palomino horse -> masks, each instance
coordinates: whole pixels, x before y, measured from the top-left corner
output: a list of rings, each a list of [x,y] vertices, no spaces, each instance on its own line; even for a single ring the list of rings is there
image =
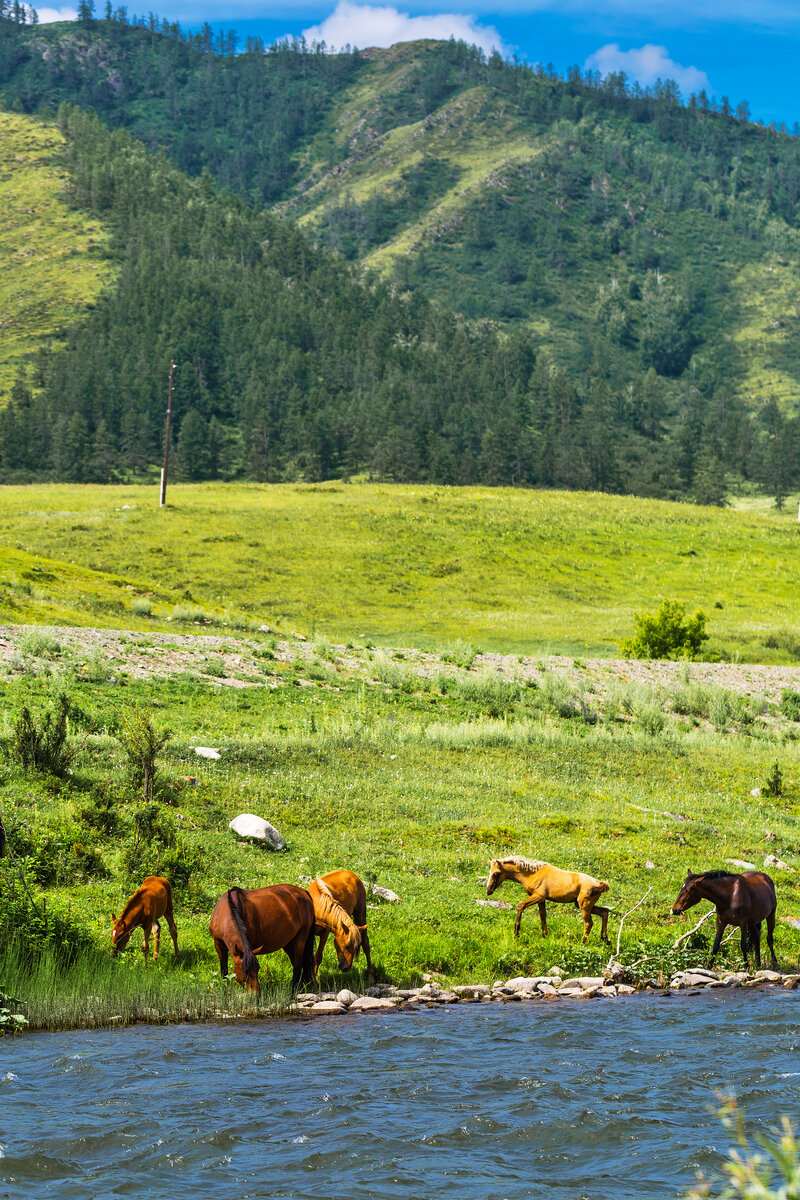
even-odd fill
[[[609,884],[579,872],[563,870],[541,861],[512,856],[499,860],[491,860],[491,869],[486,888],[488,896],[506,880],[511,879],[521,884],[528,893],[528,898],[521,902],[517,910],[514,932],[515,937],[519,936],[521,917],[524,910],[532,904],[538,904],[543,937],[547,935],[546,914],[546,901],[575,904],[581,911],[584,922],[583,944],[586,940],[593,925],[592,912],[601,917],[601,939],[608,944],[607,929],[609,909],[596,905],[597,897],[609,889]]]
[[[719,950],[725,928],[729,925],[740,926],[742,951],[746,970],[748,969],[748,948],[753,947],[756,969],[761,968],[761,922],[766,918],[767,928],[767,941],[774,969],[779,969],[773,946],[776,906],[776,895],[773,880],[763,872],[749,871],[739,874],[718,870],[694,874],[689,870],[671,912],[677,916],[704,899],[713,903],[716,909],[716,933],[710,960],[712,964]]]
[[[350,970],[359,948],[363,948],[367,964],[369,982],[374,979],[374,974],[366,925],[366,890],[362,881],[354,872],[344,869],[339,869],[316,878],[309,884],[308,891],[314,903],[316,918],[315,933],[320,937],[315,957],[315,965],[318,971],[328,936],[333,932],[340,970]]]
[[[177,930],[173,914],[171,885],[166,878],[151,876],[146,878],[128,902],[118,918],[112,911],[111,918],[113,923],[111,937],[113,954],[125,950],[134,928],[141,926],[144,934],[143,947],[145,962],[148,956],[151,928],[155,926],[153,960],[158,956],[160,941],[160,930],[159,919],[164,916],[172,937],[175,955],[178,957]]]
[[[236,979],[258,995],[260,990],[256,955],[272,953],[284,948],[292,964],[292,993],[296,991],[301,980],[314,987],[316,983],[313,958],[314,940],[314,905],[307,891],[293,885],[279,884],[248,891],[234,886],[219,899],[212,914],[209,927],[218,954],[222,976],[228,975],[228,955],[232,953]]]

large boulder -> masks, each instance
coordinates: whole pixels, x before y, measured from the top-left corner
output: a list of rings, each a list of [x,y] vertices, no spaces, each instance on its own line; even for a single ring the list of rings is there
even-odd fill
[[[234,818],[229,824],[229,828],[242,839],[253,839],[264,843],[271,849],[275,851],[284,851],[286,847],[286,841],[276,828],[263,818],[253,814],[243,813]]]

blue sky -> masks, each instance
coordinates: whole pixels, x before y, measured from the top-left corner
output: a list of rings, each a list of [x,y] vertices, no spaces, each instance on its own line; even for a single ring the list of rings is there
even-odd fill
[[[573,63],[607,72],[621,69],[646,85],[658,76],[675,78],[685,95],[703,86],[719,99],[726,94],[734,105],[748,100],[754,120],[784,122],[791,128],[800,118],[800,91],[796,83],[800,56],[800,0],[527,0],[479,0],[475,3],[422,0],[386,4],[353,0],[300,0],[295,4],[263,0],[152,0],[146,6],[190,29],[207,20],[213,27],[235,28],[243,38],[252,33],[270,42],[288,34],[321,38],[337,47],[348,43],[362,47],[421,37],[459,37],[531,62],[553,63],[560,72]],[[57,12],[66,16],[69,9],[39,10],[44,19]],[[136,0],[128,0],[129,12],[140,11]]]

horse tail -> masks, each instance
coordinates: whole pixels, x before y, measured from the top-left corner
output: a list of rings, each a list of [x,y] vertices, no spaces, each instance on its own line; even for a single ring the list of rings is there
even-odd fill
[[[233,887],[226,893],[231,913],[241,941],[243,950],[243,968],[247,978],[258,973],[258,964],[250,946],[247,934],[241,905],[242,889],[238,887]]]
[[[316,986],[316,974],[314,956],[315,932],[314,934],[315,923],[312,921],[303,951],[302,964],[302,979]]]

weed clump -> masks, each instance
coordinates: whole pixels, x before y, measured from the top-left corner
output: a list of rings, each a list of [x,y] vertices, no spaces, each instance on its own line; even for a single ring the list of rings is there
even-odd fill
[[[156,731],[147,713],[134,705],[127,705],[121,716],[118,737],[128,761],[129,776],[133,786],[140,790],[144,802],[151,802],[154,797],[158,772],[157,761],[158,756],[171,737],[168,731],[160,732]]]
[[[55,713],[52,709],[44,714],[38,723],[27,706],[23,707],[14,723],[9,746],[11,757],[17,760],[25,770],[33,770],[60,778],[64,777],[75,753],[75,747],[68,743],[68,727],[71,705],[69,698],[63,695],[57,700]]]

